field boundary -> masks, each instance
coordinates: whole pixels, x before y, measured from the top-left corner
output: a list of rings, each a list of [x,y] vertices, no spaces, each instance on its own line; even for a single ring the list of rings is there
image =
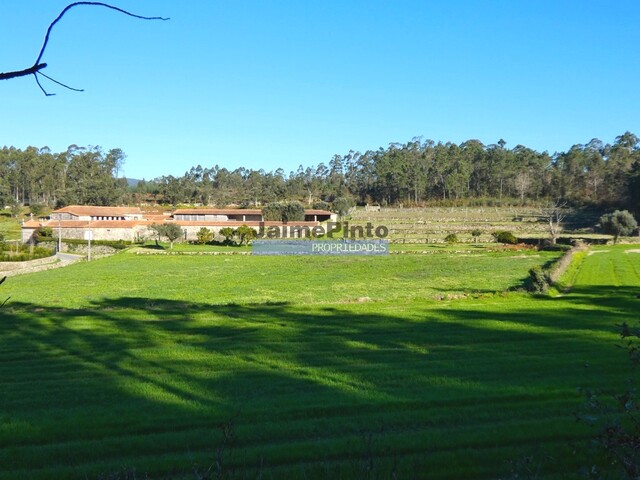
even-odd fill
[[[4,275],[9,276],[25,272],[36,271],[36,269],[56,263],[60,260],[54,255],[51,256],[33,260],[28,260],[20,262],[0,262],[0,275]]]
[[[552,267],[549,273],[549,277],[551,284],[559,290],[565,293],[570,290],[575,280],[575,277],[583,260],[587,255],[589,248],[588,244],[580,243],[566,252]]]
[[[251,255],[250,251],[227,252],[221,251],[212,252],[194,251],[177,251],[155,250],[144,251],[140,249],[133,249],[129,252],[138,255],[155,255],[192,256],[207,256],[230,255]]]

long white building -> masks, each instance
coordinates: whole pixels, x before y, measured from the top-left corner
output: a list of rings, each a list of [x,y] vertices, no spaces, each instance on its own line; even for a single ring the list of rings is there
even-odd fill
[[[199,229],[205,227],[217,234],[224,227],[236,227],[246,225],[255,229],[284,226],[283,222],[263,221],[262,211],[258,209],[213,209],[209,208],[193,209],[179,209],[172,212],[160,213],[146,213],[137,207],[104,207],[74,205],[55,210],[49,218],[25,221],[22,226],[22,239],[25,243],[31,239],[36,229],[43,227],[51,228],[55,237],[66,239],[84,239],[86,231],[91,231],[93,240],[116,240],[135,241],[151,237],[150,225],[162,223],[176,223],[183,229],[185,240],[194,240]],[[336,215],[327,210],[305,210],[305,221],[291,222],[287,226],[314,227],[325,221],[336,219]]]

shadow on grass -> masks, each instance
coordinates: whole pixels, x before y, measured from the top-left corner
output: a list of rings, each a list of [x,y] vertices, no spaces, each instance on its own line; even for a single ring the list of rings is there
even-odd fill
[[[225,425],[234,424],[233,445],[224,450],[227,478],[244,475],[260,461],[271,478],[297,477],[316,478],[340,477],[359,478],[375,463],[378,478],[413,478],[429,471],[429,478],[479,478],[500,476],[506,462],[539,443],[569,450],[587,437],[584,428],[573,423],[572,408],[581,400],[576,387],[589,384],[612,390],[627,360],[615,351],[615,324],[638,318],[637,288],[581,287],[561,299],[517,297],[523,304],[514,306],[513,298],[454,302],[445,308],[415,301],[398,314],[394,305],[298,306],[285,303],[211,305],[192,302],[126,297],[101,300],[88,309],[53,309],[25,303],[3,308],[0,331],[0,478],[91,478],[127,465],[156,476],[189,471],[193,464],[210,465],[217,463]],[[581,461],[569,455],[550,467],[557,473],[574,467]]]

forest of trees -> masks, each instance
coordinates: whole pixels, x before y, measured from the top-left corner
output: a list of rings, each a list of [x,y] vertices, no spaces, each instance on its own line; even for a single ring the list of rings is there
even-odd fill
[[[56,207],[72,204],[105,205],[116,205],[122,203],[127,197],[127,181],[123,178],[118,178],[119,171],[123,164],[125,156],[121,149],[113,149],[106,153],[99,147],[84,148],[72,145],[63,153],[53,153],[47,148],[28,147],[23,150],[5,146],[0,152],[0,202],[3,206],[17,203],[24,205],[39,204]]]
[[[627,131],[610,144],[594,139],[586,144],[575,145],[568,151],[551,155],[519,145],[509,149],[503,140],[487,146],[474,139],[458,144],[415,139],[404,144],[391,144],[385,149],[336,155],[326,164],[298,169],[287,174],[281,169],[270,171],[239,168],[231,171],[216,165],[212,167],[195,166],[180,177],[164,176],[129,187],[125,178],[117,178],[126,156],[119,148],[105,152],[99,147],[84,148],[73,145],[64,152],[54,153],[47,148],[29,147],[23,150],[7,146],[0,150],[0,200],[6,205],[13,203],[28,204],[37,203],[55,207],[71,204],[113,205],[152,202],[169,204],[234,205],[256,206],[279,200],[299,200],[308,205],[341,197],[351,198],[358,204],[417,205],[440,203],[506,201],[526,203],[538,202],[547,199],[562,200],[576,206],[623,207],[638,211],[640,206],[640,138]]]

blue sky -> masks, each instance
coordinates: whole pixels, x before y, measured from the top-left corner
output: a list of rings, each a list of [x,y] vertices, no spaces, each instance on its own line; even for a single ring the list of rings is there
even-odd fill
[[[384,0],[216,1],[114,0],[110,3],[142,15],[171,16],[168,22],[144,22],[97,7],[75,7],[56,26],[43,60],[50,64],[44,73],[85,92],[75,93],[43,80],[45,87],[58,95],[45,98],[31,77],[0,82],[0,145],[49,147],[62,152],[71,144],[122,148],[127,155],[124,172],[128,177],[148,179],[165,174],[181,175],[193,165],[293,170],[331,160],[332,155],[385,147],[391,142],[405,142],[416,136],[457,143],[474,138],[491,145],[503,137],[509,148],[519,144],[554,153],[597,137],[608,143],[627,130],[640,135],[640,1],[434,1]],[[25,68],[34,62],[49,24],[68,2],[56,0],[5,0],[0,5],[0,72]]]

